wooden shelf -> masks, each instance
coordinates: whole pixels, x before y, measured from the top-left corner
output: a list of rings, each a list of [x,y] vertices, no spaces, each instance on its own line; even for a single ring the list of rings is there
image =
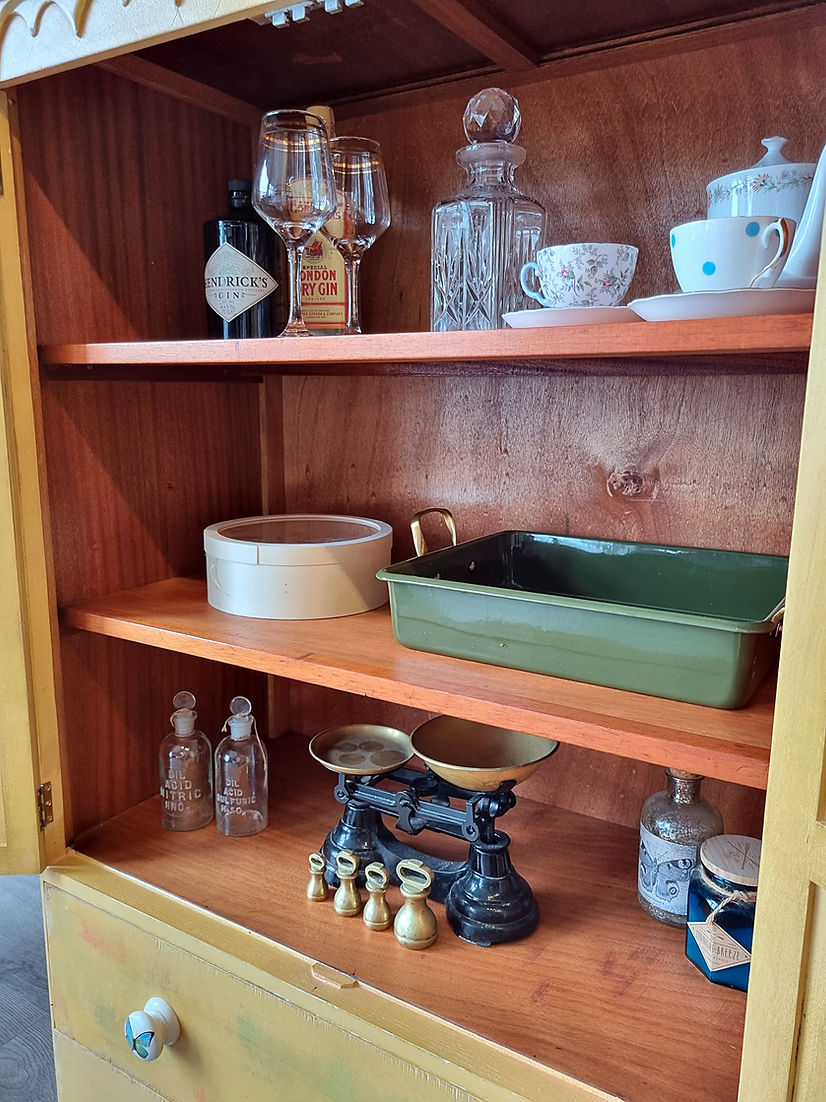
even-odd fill
[[[668,366],[667,370],[731,370],[725,361],[732,357],[736,367],[744,356],[778,356],[783,370],[804,371],[808,352],[813,319],[809,313],[696,321],[601,325],[446,333],[396,333],[319,337],[310,340],[280,339],[230,341],[207,340],[45,345],[40,352],[41,363],[53,374],[65,374],[71,368],[95,369],[124,367],[189,368],[255,368],[257,372],[316,374],[352,373],[354,368],[373,373],[420,373],[467,369],[483,372],[517,372],[548,365],[552,361],[583,360],[658,361],[673,357],[689,357]],[[605,366],[588,368],[583,365],[579,370],[609,370]],[[622,363],[613,370],[629,370]]]
[[[532,885],[541,913],[539,930],[523,941],[487,948],[468,945],[452,935],[441,905],[435,904],[440,937],[428,951],[413,954],[399,947],[391,931],[372,933],[359,921],[337,917],[330,901],[315,904],[306,900],[307,858],[334,825],[341,810],[333,798],[334,776],[312,761],[301,738],[287,737],[270,744],[271,776],[279,778],[267,831],[243,840],[223,838],[213,826],[182,835],[161,830],[158,796],[132,808],[75,841],[75,848],[110,867],[176,895],[308,957],[359,978],[357,983],[383,992],[610,1093],[637,1102],[730,1102],[736,1095],[745,1002],[744,994],[708,982],[684,956],[684,931],[660,925],[642,912],[636,899],[637,831],[522,799],[502,824],[512,839],[511,855],[516,869]],[[461,843],[425,833],[410,843],[455,860],[468,852]],[[395,911],[402,900],[393,887],[388,898]]]
[[[682,769],[756,788],[766,788],[773,710],[774,685],[765,683],[747,708],[725,711],[410,650],[395,642],[388,607],[338,620],[276,621],[229,616],[207,604],[205,582],[190,578],[175,578],[63,607],[60,614],[63,625],[395,703],[508,727],[621,756]]]

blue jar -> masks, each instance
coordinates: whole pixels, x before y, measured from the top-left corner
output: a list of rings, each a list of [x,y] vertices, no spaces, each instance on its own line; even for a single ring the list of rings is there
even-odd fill
[[[686,955],[711,982],[745,991],[748,989],[761,845],[760,840],[740,835],[719,835],[704,841],[700,848],[699,863],[693,872],[689,883],[686,940]]]

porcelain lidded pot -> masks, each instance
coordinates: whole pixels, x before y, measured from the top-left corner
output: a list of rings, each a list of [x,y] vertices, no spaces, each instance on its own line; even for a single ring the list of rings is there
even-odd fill
[[[761,139],[767,153],[752,167],[717,178],[707,185],[708,218],[739,216],[767,215],[777,218],[784,217],[799,223],[810,192],[816,167],[815,163],[795,163],[788,160],[781,151],[788,140],[779,136]]]

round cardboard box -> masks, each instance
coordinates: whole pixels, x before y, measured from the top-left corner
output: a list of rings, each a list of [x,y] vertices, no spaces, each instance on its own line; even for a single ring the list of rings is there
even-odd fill
[[[218,523],[204,529],[208,602],[215,608],[234,615],[275,619],[311,619],[344,616],[379,607],[388,600],[387,584],[375,577],[377,571],[389,564],[392,545],[392,529],[384,522],[365,518],[333,515],[295,514],[239,518]]]

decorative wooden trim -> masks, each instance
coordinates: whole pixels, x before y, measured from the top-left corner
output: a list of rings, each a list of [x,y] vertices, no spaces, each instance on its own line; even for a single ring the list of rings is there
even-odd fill
[[[249,0],[216,0],[215,4],[201,0],[0,0],[0,88],[95,60],[101,60],[180,36],[184,31],[216,27],[236,20],[289,6],[284,0],[254,3]],[[64,18],[46,16],[50,7],[57,7]]]

